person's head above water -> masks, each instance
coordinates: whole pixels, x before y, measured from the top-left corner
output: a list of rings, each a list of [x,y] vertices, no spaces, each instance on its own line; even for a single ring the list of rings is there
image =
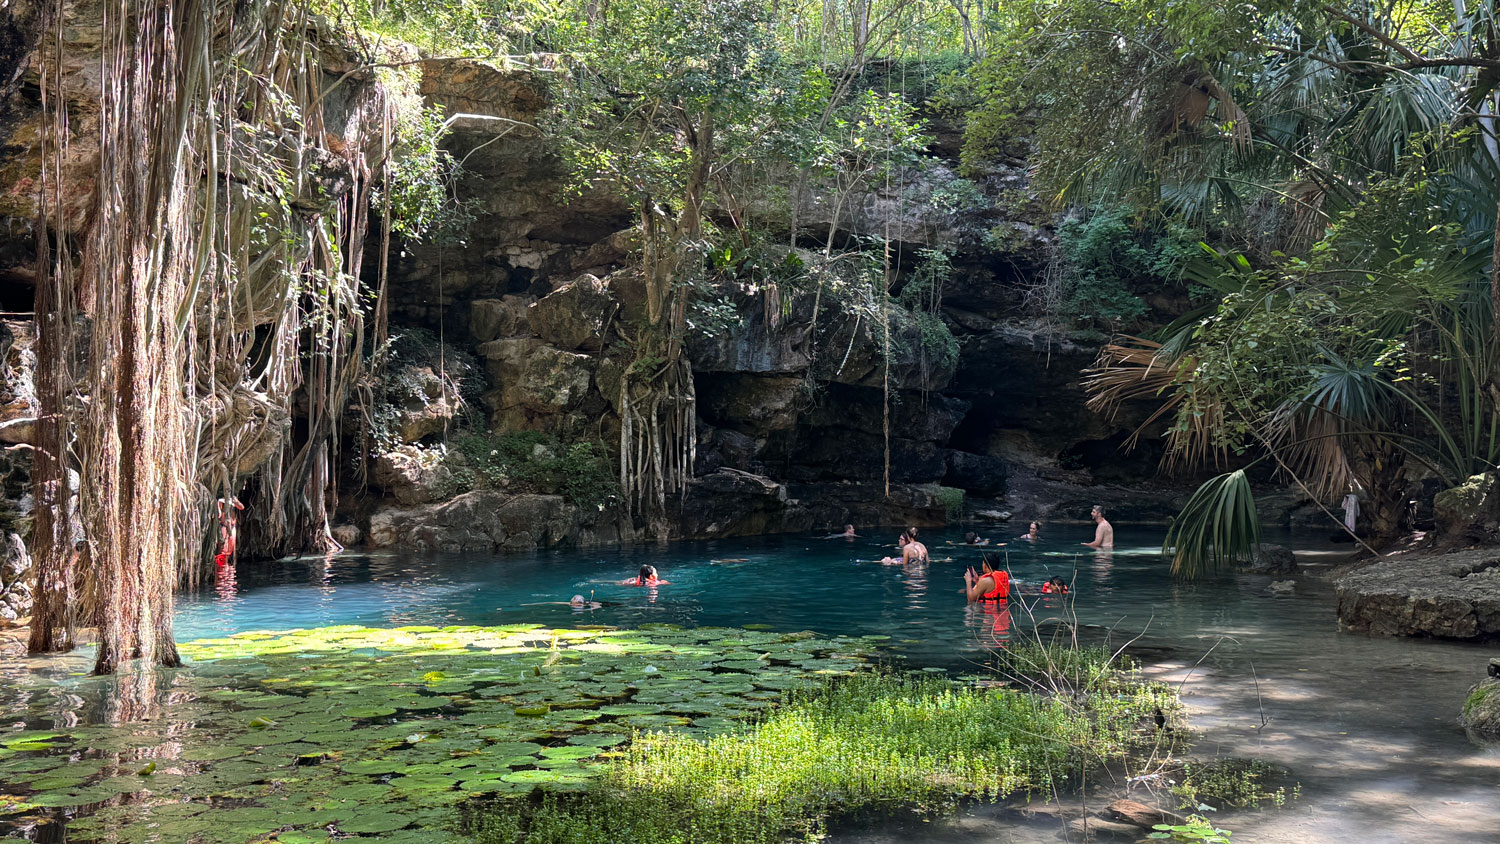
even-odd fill
[[[851,536],[855,534],[855,527],[851,524],[846,524],[843,531],[845,535],[849,535]]]
[[[981,562],[981,574],[994,572],[999,570],[992,560],[990,553],[982,553]]]
[[[1097,522],[1103,520],[1105,515],[1105,512],[1103,507],[1099,505],[1094,505],[1091,511],[1091,518]]]
[[[965,544],[975,544],[978,540],[978,534],[972,531],[965,534]]]
[[[906,535],[908,535],[911,540],[916,540],[918,535],[918,528],[914,526],[909,526],[906,531]]]
[[[581,595],[574,595],[569,602],[571,606],[580,607],[586,605],[586,599]]]
[[[898,539],[898,546],[904,546],[910,543],[915,539],[909,530],[901,533]]]
[[[643,582],[657,578],[657,572],[653,565],[642,565],[638,573],[638,580]]]
[[[1034,534],[1039,533],[1039,522],[1035,521],[1031,521],[1029,525],[1029,533]]]

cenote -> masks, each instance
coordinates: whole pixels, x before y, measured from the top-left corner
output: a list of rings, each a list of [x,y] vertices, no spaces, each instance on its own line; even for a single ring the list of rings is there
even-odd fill
[[[1057,574],[1074,583],[1069,598],[1020,594],[1003,612],[966,606],[958,593],[962,572],[981,552],[947,544],[960,534],[934,530],[928,541],[936,559],[921,570],[872,563],[891,548],[884,530],[854,540],[788,537],[512,555],[340,555],[257,566],[252,577],[221,569],[216,582],[179,597],[176,634],[190,658],[218,657],[160,677],[167,706],[142,721],[110,708],[111,688],[103,679],[58,676],[85,663],[67,658],[30,664],[50,681],[18,683],[6,692],[7,720],[30,701],[25,745],[12,742],[0,764],[82,751],[74,768],[30,773],[29,788],[115,789],[131,796],[182,775],[141,773],[148,758],[164,771],[185,759],[224,782],[206,815],[178,797],[169,806],[107,792],[72,826],[71,841],[322,841],[326,822],[358,841],[447,841],[459,803],[534,787],[583,788],[593,754],[621,747],[633,730],[677,730],[707,741],[738,718],[762,716],[782,692],[811,684],[854,668],[860,654],[894,658],[902,669],[986,676],[986,652],[1075,627],[1082,643],[1128,648],[1145,677],[1179,688],[1192,732],[1190,759],[1251,758],[1286,768],[1286,803],[1214,815],[1240,841],[1290,842],[1354,837],[1371,842],[1488,840],[1499,816],[1500,752],[1471,742],[1455,724],[1455,711],[1487,653],[1483,648],[1435,641],[1374,639],[1337,632],[1328,591],[1305,577],[1293,595],[1273,595],[1268,578],[1245,575],[1188,583],[1167,576],[1154,532],[1123,529],[1113,553],[1078,548],[1086,529],[1059,525],[1041,541],[991,549],[1024,588]],[[982,800],[916,823],[880,813],[834,822],[828,838],[847,844],[904,840],[1014,842],[1077,840],[1041,795],[1017,795],[992,805]],[[298,772],[337,770],[343,792],[385,804],[346,818],[325,803],[299,804]],[[530,719],[515,714],[567,706],[565,689],[590,683],[639,687],[629,702],[592,710],[553,709]],[[650,680],[690,668],[699,706],[656,705]],[[323,758],[341,724],[352,716],[369,743]],[[645,562],[657,567],[666,583],[654,589],[620,585]],[[87,779],[100,757],[133,759],[103,781]],[[532,676],[550,663],[577,673],[572,687]],[[30,841],[60,841],[62,824],[29,828]],[[121,721],[69,742],[68,733],[109,718]],[[1076,809],[1082,796],[1070,786],[1054,802]],[[609,639],[611,629],[656,631],[643,638]],[[1124,783],[1105,781],[1087,793],[1124,793]],[[602,605],[579,610],[564,603],[575,594]],[[303,710],[326,689],[335,703]],[[403,685],[397,693],[365,685],[375,681]],[[369,673],[372,655],[394,673]],[[343,642],[351,646],[334,659],[324,649]],[[562,647],[583,661],[548,656]],[[283,641],[272,632],[309,629]],[[464,768],[443,768],[465,753]]]

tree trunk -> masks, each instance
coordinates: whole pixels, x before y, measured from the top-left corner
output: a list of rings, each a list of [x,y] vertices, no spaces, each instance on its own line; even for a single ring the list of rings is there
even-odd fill
[[[74,525],[66,459],[67,445],[65,396],[71,383],[72,307],[65,282],[57,273],[45,271],[52,265],[45,220],[38,220],[38,266],[44,268],[44,277],[38,280],[35,302],[36,346],[36,388],[39,410],[32,470],[33,510],[32,553],[34,574],[33,609],[27,652],[35,654],[70,650],[73,644],[72,608],[76,606],[74,591]]]
[[[183,163],[192,122],[203,104],[209,13],[194,0],[172,7],[145,0],[131,0],[105,19],[99,153],[92,227],[84,253],[84,277],[91,283],[93,324],[88,365],[90,400],[80,430],[82,515],[94,565],[100,608],[96,673],[113,672],[129,659],[164,665],[181,664],[171,632],[178,563],[196,543],[196,455],[189,425],[193,373],[189,370],[192,302],[189,287],[196,279],[201,221],[193,218],[197,174],[188,175]]]

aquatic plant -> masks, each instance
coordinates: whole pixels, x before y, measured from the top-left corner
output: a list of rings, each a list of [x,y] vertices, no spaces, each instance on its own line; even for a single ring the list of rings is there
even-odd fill
[[[181,652],[194,663],[186,669],[141,674],[116,687],[101,679],[55,678],[6,666],[0,689],[0,723],[38,727],[0,732],[0,838],[56,811],[65,813],[69,841],[243,843],[277,832],[277,841],[323,840],[329,827],[342,835],[380,835],[380,841],[446,842],[454,806],[477,796],[579,790],[600,773],[596,765],[644,730],[705,739],[741,729],[789,693],[861,669],[876,640],[728,629],[571,630],[521,625],[374,628],[339,626],[279,633],[254,632],[184,644]],[[155,683],[151,694],[120,722],[55,729],[60,713],[119,708],[119,692]]]
[[[1300,785],[1294,784],[1289,788],[1284,783],[1290,776],[1286,770],[1260,760],[1227,758],[1205,763],[1187,761],[1182,764],[1179,782],[1171,789],[1185,808],[1202,807],[1208,803],[1212,807],[1258,808],[1265,803],[1279,807],[1300,796]]]
[[[1200,815],[1192,815],[1181,824],[1157,824],[1153,826],[1154,831],[1147,838],[1194,844],[1227,844],[1232,833],[1228,830],[1214,827],[1207,819]]]
[[[937,676],[861,675],[801,693],[752,728],[699,741],[670,733],[638,739],[622,756],[606,764],[581,794],[546,794],[536,801],[502,801],[468,815],[466,829],[479,844],[557,844],[586,841],[676,842],[709,841],[763,844],[818,836],[831,820],[864,812],[909,810],[930,815],[964,799],[996,800],[1018,791],[1039,791],[1069,781],[1101,757],[1124,755],[1144,738],[1136,723],[1158,706],[1171,705],[1171,690],[1156,685],[1079,700],[974,685]]]

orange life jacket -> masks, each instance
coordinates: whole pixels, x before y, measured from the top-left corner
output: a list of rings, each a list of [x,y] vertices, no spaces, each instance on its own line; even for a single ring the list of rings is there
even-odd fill
[[[990,577],[995,585],[995,589],[981,595],[980,600],[985,601],[1004,601],[1008,599],[1009,582],[1010,578],[1008,573],[1003,571],[993,571],[986,575],[980,575],[981,579],[986,576]]]

